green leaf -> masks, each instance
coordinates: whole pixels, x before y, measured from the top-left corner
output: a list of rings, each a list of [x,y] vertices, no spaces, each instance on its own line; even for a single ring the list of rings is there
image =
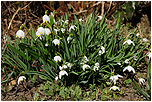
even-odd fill
[[[126,83],[128,84],[132,82],[132,80],[130,79],[126,79],[125,82]]]

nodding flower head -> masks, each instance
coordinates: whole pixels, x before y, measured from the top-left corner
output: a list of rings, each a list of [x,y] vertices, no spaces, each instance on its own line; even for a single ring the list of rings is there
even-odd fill
[[[61,32],[64,33],[65,31],[65,29],[63,28],[61,28]]]
[[[119,90],[120,91],[119,87],[115,86],[113,86],[109,89],[111,90],[112,88],[114,91]]]
[[[44,28],[44,33],[48,35],[51,33],[50,29],[48,28]]]
[[[19,38],[21,37],[24,38],[25,37],[25,33],[21,30],[18,30],[16,33],[16,37],[20,37]]]
[[[142,84],[146,81],[142,78],[139,78],[139,83]]]
[[[135,46],[134,42],[130,40],[126,40],[123,44],[124,45],[126,43],[128,43],[128,45],[134,44],[132,45]]]
[[[47,22],[45,23],[50,22],[50,17],[48,15],[44,15],[43,18],[43,23],[45,22]]]
[[[95,65],[93,69],[94,71],[99,70],[99,63],[97,63],[99,62],[95,63]]]
[[[145,38],[143,38],[144,43],[145,42],[147,42],[149,41]]]
[[[39,35],[44,35],[45,34],[44,29],[43,27],[39,27],[37,30],[37,33],[41,34]]]
[[[61,63],[61,57],[59,56],[55,56],[54,59],[56,62],[60,61]]]
[[[22,81],[27,78],[24,76],[20,76],[18,79],[18,84],[19,86],[21,80]]]
[[[68,36],[67,41],[69,44],[70,40],[73,40],[71,39],[73,38],[69,37]]]
[[[123,71],[123,72],[127,70],[130,72],[133,71],[133,73],[135,73],[135,69],[131,66],[128,66],[124,68]]]
[[[74,25],[73,25],[69,28],[69,32],[71,32],[71,29],[76,30],[75,28],[78,28]]]
[[[90,68],[90,66],[86,64],[85,63],[82,67],[85,72],[86,67],[87,68]]]
[[[55,46],[60,44],[60,41],[58,39],[54,39],[52,42],[56,45]]]
[[[58,30],[57,29],[53,29],[53,32],[57,34]]]
[[[64,70],[61,70],[59,73],[59,78],[61,79],[62,76],[66,74],[68,77],[68,73]]]
[[[123,78],[123,76],[119,75],[113,75],[115,76],[111,76],[110,78],[114,83],[115,85],[116,83],[116,82],[118,79],[118,77]]]

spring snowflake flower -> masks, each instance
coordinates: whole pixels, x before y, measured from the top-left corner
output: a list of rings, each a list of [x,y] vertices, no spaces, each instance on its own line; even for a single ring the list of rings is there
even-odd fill
[[[70,40],[73,40],[71,39],[73,38],[69,37],[68,36],[67,41],[69,44]]]
[[[149,57],[149,61],[151,58],[151,52],[148,52],[147,55]]]
[[[63,28],[61,28],[62,33],[66,32],[65,31],[65,29]]]
[[[16,33],[16,37],[20,37],[19,38],[21,37],[24,38],[25,37],[25,33],[21,30],[18,30]]]
[[[133,73],[135,73],[135,69],[131,66],[128,66],[124,68],[123,71],[123,72],[127,70],[130,72],[133,71]]]
[[[102,53],[101,54],[105,53],[105,49],[102,45],[101,47]]]
[[[45,45],[46,46],[48,46],[47,42]]]
[[[36,35],[37,37],[41,37],[41,35],[37,30]]]
[[[83,18],[79,19],[79,22],[83,21],[85,21],[81,19]]]
[[[70,20],[66,20],[65,23],[66,24],[68,25],[68,21]]]
[[[119,62],[116,63],[119,65],[121,65],[121,63]]]
[[[74,25],[73,25],[69,28],[69,32],[71,32],[71,29],[76,30],[75,28],[78,28]]]
[[[63,67],[59,66],[60,71],[61,70],[66,69],[68,67],[65,65],[61,66]]]
[[[72,63],[66,62],[65,65],[66,63],[69,68],[70,68],[74,65]]]
[[[111,76],[110,78],[114,83],[115,85],[116,83],[116,82],[118,79],[118,77],[123,78],[123,76],[119,75],[113,75],[115,76]]]
[[[58,76],[56,76],[55,79],[56,82],[58,80]]]
[[[40,35],[44,35],[44,28],[43,27],[39,27],[37,30],[37,31]]]
[[[146,81],[142,78],[139,78],[139,83],[141,84],[145,82]]]
[[[99,20],[103,19],[102,18],[102,16],[98,16]]]
[[[60,61],[61,63],[61,57],[59,56],[55,56],[54,59],[56,62]]]
[[[109,89],[111,90],[112,88],[115,92],[117,89],[120,91],[119,87],[115,86],[114,86]]]
[[[145,42],[147,42],[149,41],[145,38],[143,38],[144,43]]]
[[[50,22],[50,17],[48,15],[44,15],[43,18],[43,23],[45,22],[47,22],[45,23]]]
[[[60,44],[60,41],[58,39],[54,39],[52,42],[56,45],[55,46]]]
[[[133,56],[135,61],[137,61],[137,56]]]
[[[90,66],[86,64],[85,63],[82,67],[85,72],[86,67],[87,68],[90,68]]]
[[[62,26],[62,23],[64,23],[64,20],[59,20],[57,21],[58,25],[60,22]]]
[[[57,29],[53,29],[53,32],[57,34],[58,30]]]
[[[125,45],[123,44],[128,43],[128,45],[134,44],[132,45],[134,46],[136,45],[132,42],[134,41],[128,40],[127,40],[122,44]]]
[[[83,64],[88,62],[89,61],[86,56],[84,56],[80,64]]]
[[[94,71],[99,70],[99,63],[97,63],[99,62],[95,63],[95,65],[93,69]]]
[[[126,59],[125,62],[127,64],[129,64],[129,59]]]
[[[136,35],[137,37],[140,36],[140,33],[137,33]]]
[[[64,70],[61,70],[59,73],[59,79],[60,77],[60,80],[63,75],[67,75],[68,77],[68,73]]]
[[[24,76],[20,76],[18,79],[18,86],[21,80],[22,81],[27,78]]]
[[[49,28],[44,28],[44,30],[45,34],[49,35],[51,32]]]

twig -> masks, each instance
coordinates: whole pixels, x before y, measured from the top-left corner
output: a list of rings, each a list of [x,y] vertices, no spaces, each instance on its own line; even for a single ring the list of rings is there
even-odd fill
[[[104,14],[104,3],[106,2],[102,1],[102,11],[101,16],[105,15]]]
[[[110,5],[107,11],[107,15],[111,7],[112,1],[110,1]]]
[[[32,3],[33,1],[30,2],[30,3],[21,9],[22,11],[24,9]]]
[[[13,16],[9,24],[8,29],[8,31],[10,27],[15,16],[19,11],[21,8],[19,7],[15,14]]]

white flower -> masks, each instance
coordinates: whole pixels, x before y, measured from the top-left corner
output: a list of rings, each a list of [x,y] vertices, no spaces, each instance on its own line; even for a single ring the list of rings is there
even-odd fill
[[[123,78],[123,76],[119,75],[113,75],[115,76],[111,76],[110,78],[114,83],[115,85],[116,83],[116,82],[118,79],[118,77]]]
[[[139,83],[141,84],[145,82],[146,81],[142,78],[139,78]]]
[[[102,45],[101,47],[102,53],[101,54],[105,53],[105,49]]]
[[[59,73],[59,78],[61,79],[62,76],[66,74],[68,77],[68,73],[64,70],[61,70]]]
[[[79,19],[79,22],[83,21],[85,21],[81,19],[83,18]]]
[[[132,42],[134,41],[128,40],[127,40],[122,44],[125,45],[123,44],[128,43],[128,45],[134,44],[132,45],[134,46],[136,45]]]
[[[126,59],[125,62],[127,64],[129,64],[129,59]]]
[[[145,42],[147,42],[149,41],[145,38],[143,38],[144,43]]]
[[[57,29],[53,29],[53,32],[57,34],[58,30]]]
[[[98,16],[99,18],[100,21],[102,18],[102,16]]]
[[[44,15],[43,18],[43,23],[45,22],[47,22],[45,23],[50,22],[50,17],[48,15]]]
[[[43,27],[39,27],[37,30],[37,31],[41,36],[43,34],[44,36],[44,28]]]
[[[49,35],[51,32],[49,28],[44,28],[44,30],[45,34]]]
[[[87,63],[89,61],[86,56],[84,56],[83,61],[85,63]]]
[[[67,41],[69,44],[70,40],[73,40],[71,39],[73,38],[69,37],[68,36]]]
[[[70,20],[66,20],[65,23],[66,24],[68,25],[68,21]]]
[[[135,69],[131,66],[128,66],[124,68],[123,71],[123,72],[127,70],[130,72],[133,71],[133,73],[135,73]]]
[[[71,29],[75,30],[75,28],[78,28],[74,25],[73,25],[69,28],[69,32],[71,32]]]
[[[20,76],[18,79],[18,86],[21,80],[22,81],[27,78],[24,76]]]
[[[148,52],[147,55],[149,57],[149,61],[151,58],[151,52]]]
[[[58,80],[58,76],[56,76],[55,78],[56,82]]]
[[[41,37],[41,35],[37,30],[36,35],[36,36]]]
[[[90,66],[86,64],[85,63],[82,67],[85,72],[86,67],[87,68],[90,68]]]
[[[45,45],[46,46],[48,46],[47,42]]]
[[[62,20],[58,20],[57,23],[61,23],[61,26],[64,21]]]
[[[68,62],[64,63],[68,65],[67,66],[71,68],[71,67],[74,65]]]
[[[119,65],[121,65],[121,63],[119,62],[116,63]]]
[[[59,66],[60,71],[61,70],[66,69],[68,67],[65,65],[61,66],[63,67]]]
[[[113,89],[114,91],[118,89],[120,91],[119,87],[115,86],[114,86],[110,88],[110,90]]]
[[[25,37],[25,33],[21,30],[18,30],[16,33],[16,37],[20,37],[19,38],[21,37],[24,38]]]
[[[133,56],[135,61],[137,61],[137,56]]]
[[[63,28],[61,28],[62,33],[66,32],[65,31],[65,29]]]
[[[55,46],[60,44],[60,41],[58,39],[54,39],[52,42],[56,45]]]
[[[60,61],[61,63],[61,57],[59,56],[55,56],[54,59],[56,62]]]
[[[94,71],[99,70],[99,63],[97,63],[99,62],[95,63],[95,65],[93,69]]]
[[[140,36],[140,33],[137,33],[136,35],[137,37]]]
[[[102,53],[102,51],[100,49],[98,53],[99,53],[100,56]]]

